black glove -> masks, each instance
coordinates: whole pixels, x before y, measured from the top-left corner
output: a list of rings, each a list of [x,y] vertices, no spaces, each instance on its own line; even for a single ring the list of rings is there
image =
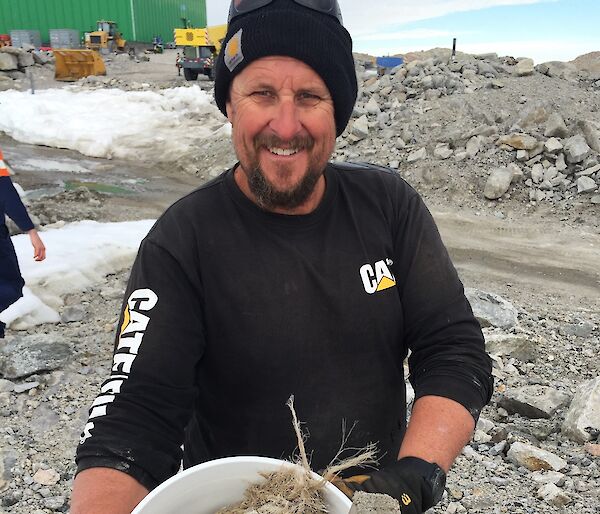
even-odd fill
[[[445,474],[439,466],[415,457],[405,457],[382,469],[369,474],[353,476],[345,479],[339,478],[333,479],[332,483],[351,499],[355,491],[386,494],[398,500],[402,514],[421,514],[439,502],[443,494],[445,483]]]

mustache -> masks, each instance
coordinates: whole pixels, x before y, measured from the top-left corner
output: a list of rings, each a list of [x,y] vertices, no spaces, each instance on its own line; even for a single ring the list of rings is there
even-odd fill
[[[315,142],[313,138],[308,135],[296,136],[288,140],[284,140],[273,134],[259,134],[254,139],[254,143],[255,151],[262,147],[270,147],[285,148],[295,150],[311,150],[314,146]]]

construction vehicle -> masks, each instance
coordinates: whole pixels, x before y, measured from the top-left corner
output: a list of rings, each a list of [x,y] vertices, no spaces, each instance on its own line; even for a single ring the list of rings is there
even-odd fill
[[[55,79],[62,81],[75,81],[81,78],[93,75],[106,75],[106,70],[103,59],[97,51],[80,49],[52,49],[55,59]]]
[[[113,21],[99,20],[97,23],[97,27],[96,31],[85,33],[85,47],[89,50],[94,50],[105,53],[119,51],[124,52],[127,42],[118,29],[117,23]]]
[[[177,48],[181,49],[181,53],[177,63],[178,67],[183,68],[184,76],[187,81],[195,81],[200,73],[214,80],[215,66],[216,60],[227,31],[227,25],[219,25],[215,26],[202,28],[179,28],[174,30],[174,41]]]

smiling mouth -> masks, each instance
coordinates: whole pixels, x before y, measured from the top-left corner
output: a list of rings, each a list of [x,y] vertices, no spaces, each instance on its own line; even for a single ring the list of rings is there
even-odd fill
[[[295,154],[299,152],[301,150],[299,149],[287,149],[276,147],[268,147],[268,151],[273,154],[279,156],[290,156]]]

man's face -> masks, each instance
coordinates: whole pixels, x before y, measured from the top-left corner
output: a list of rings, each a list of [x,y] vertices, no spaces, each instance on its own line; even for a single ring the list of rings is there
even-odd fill
[[[242,169],[236,173],[236,180],[243,191],[252,199],[264,208],[278,212],[291,213],[309,212],[317,206],[325,187],[323,172],[334,148],[336,133],[333,102],[327,87],[319,75],[306,64],[293,58],[276,56],[261,58],[251,63],[232,81],[229,100],[226,105],[228,117],[232,125],[232,141]]]

